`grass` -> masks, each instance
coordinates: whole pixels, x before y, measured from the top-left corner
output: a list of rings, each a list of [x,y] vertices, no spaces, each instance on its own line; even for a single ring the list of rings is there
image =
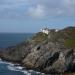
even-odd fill
[[[71,28],[66,29],[66,33],[68,34],[69,38],[73,39],[74,37],[75,39],[75,27]]]
[[[59,74],[62,75],[75,75],[75,73],[65,73],[63,74]]]
[[[64,45],[69,48],[75,48],[75,27],[70,27],[63,30],[65,31],[64,33],[65,35],[63,36],[67,38],[64,38],[65,42],[64,40]]]
[[[48,35],[44,33],[40,32],[38,33],[32,38],[35,43],[40,43],[47,39]]]
[[[73,48],[75,48],[75,38],[71,39],[66,39],[64,43],[66,47]]]

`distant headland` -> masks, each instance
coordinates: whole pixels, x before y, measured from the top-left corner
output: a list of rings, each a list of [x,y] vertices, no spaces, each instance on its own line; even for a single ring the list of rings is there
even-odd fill
[[[36,70],[42,72],[44,72],[46,74],[60,74],[58,75],[62,74],[63,75],[65,73],[71,73],[75,72],[75,27],[67,27],[65,28],[60,30],[54,29],[44,28],[33,36],[31,40],[26,41],[14,47],[9,47],[2,50],[1,48],[0,53],[1,60],[2,59],[8,61],[10,61],[16,63],[20,63],[20,64],[28,69],[31,69]]]

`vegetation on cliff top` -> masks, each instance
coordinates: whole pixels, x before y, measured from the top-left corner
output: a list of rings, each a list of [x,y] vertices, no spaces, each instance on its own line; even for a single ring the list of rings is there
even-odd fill
[[[32,39],[33,42],[37,44],[40,43],[41,43],[47,39],[48,35],[44,33],[40,32],[38,33],[36,33],[36,34]]]
[[[40,32],[36,33],[35,37],[34,35],[31,41],[34,43],[39,44],[39,43],[43,43],[45,41],[47,42],[52,41],[57,42],[58,41],[63,42],[65,47],[74,48],[75,48],[75,27],[67,27],[67,28],[60,30],[57,32],[53,32],[51,31],[48,35],[44,33]]]
[[[64,42],[65,46],[72,48],[75,48],[75,27],[69,27],[65,29],[64,29],[67,36],[67,37]]]

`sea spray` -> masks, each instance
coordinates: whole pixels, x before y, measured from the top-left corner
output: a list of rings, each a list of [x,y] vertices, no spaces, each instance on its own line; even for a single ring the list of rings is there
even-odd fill
[[[5,65],[6,65],[7,70],[15,72],[19,72],[24,74],[25,75],[46,75],[43,73],[32,70],[27,70],[23,67],[18,64],[14,64],[9,62],[4,61],[3,62],[1,58],[0,60],[0,64]]]

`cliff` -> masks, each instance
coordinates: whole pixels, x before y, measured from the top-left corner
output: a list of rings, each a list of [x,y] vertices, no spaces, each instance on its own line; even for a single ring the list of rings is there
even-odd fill
[[[14,47],[9,47],[5,49],[1,50],[0,51],[0,56],[1,58],[6,60],[9,61],[18,62],[22,64],[24,66],[30,69],[34,69],[42,72],[44,72],[49,74],[54,73],[52,74],[57,73],[73,72],[75,72],[75,27],[69,27],[65,28],[56,32],[53,30],[52,29],[48,35],[44,33],[40,32],[36,33],[30,41],[24,42]]]

